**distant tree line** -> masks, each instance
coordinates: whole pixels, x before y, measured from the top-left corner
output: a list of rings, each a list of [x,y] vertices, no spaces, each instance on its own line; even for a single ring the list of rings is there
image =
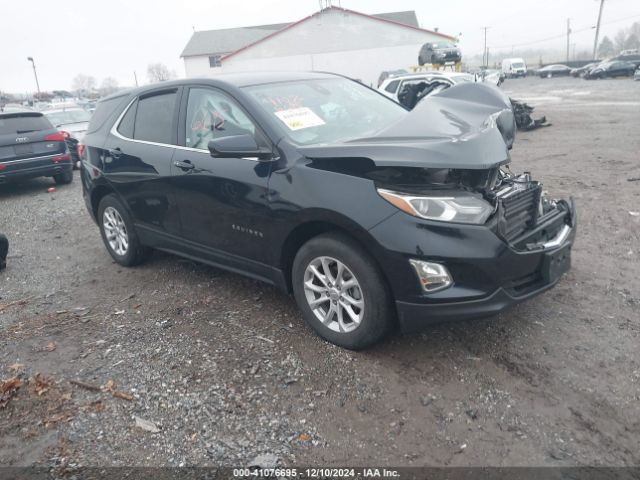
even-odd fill
[[[608,36],[604,36],[598,47],[598,58],[605,58],[615,56],[624,50],[635,49],[640,49],[640,22],[635,22],[628,28],[619,30],[612,41]]]

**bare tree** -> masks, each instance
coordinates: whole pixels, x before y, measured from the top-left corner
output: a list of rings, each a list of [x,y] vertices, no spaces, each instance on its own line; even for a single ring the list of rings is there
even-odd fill
[[[169,70],[167,66],[161,63],[148,64],[147,73],[148,78],[151,83],[161,82],[165,81],[170,80],[176,77],[175,72]]]
[[[76,92],[77,95],[82,96],[94,90],[96,86],[96,81],[95,77],[82,74],[78,74],[73,80],[72,86],[72,90]]]
[[[627,37],[626,31],[624,29],[620,29],[614,37],[615,53],[619,53],[620,51],[624,49],[625,42]]]
[[[100,91],[101,95],[108,95],[117,91],[119,87],[118,81],[112,77],[107,77],[103,79],[101,84]]]
[[[629,33],[629,34],[626,38],[624,44],[624,49],[636,49],[640,48],[640,37],[639,37],[634,33]]]
[[[606,36],[605,36],[600,43],[598,50],[598,54],[599,58],[607,58],[613,56],[615,52],[615,49],[612,41]]]

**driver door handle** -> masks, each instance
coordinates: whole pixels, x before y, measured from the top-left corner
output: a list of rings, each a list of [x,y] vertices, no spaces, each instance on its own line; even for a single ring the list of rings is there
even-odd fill
[[[174,161],[174,165],[179,168],[185,171],[193,170],[195,167],[189,160],[186,160],[182,161]]]

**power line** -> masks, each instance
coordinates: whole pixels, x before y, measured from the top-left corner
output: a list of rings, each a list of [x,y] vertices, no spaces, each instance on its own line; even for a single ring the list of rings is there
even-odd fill
[[[540,43],[565,37],[566,33],[561,34],[532,41],[518,44],[514,44],[499,46],[491,46],[492,49],[510,49],[516,47],[520,47]],[[602,25],[607,25],[624,21],[634,18],[640,17],[640,13],[636,15],[628,16],[623,18],[607,22],[600,23]],[[571,29],[572,34],[578,33],[590,30],[594,30],[595,26],[591,26],[575,30]]]

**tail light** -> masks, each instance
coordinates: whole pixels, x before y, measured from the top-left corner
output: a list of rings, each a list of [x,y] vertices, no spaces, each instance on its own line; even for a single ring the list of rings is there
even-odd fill
[[[82,159],[85,149],[85,145],[81,143],[78,143],[77,146],[77,150],[78,158],[81,159]]]
[[[66,141],[70,136],[69,132],[63,131],[59,131],[54,133],[53,133],[46,136],[45,139],[47,141]]]

